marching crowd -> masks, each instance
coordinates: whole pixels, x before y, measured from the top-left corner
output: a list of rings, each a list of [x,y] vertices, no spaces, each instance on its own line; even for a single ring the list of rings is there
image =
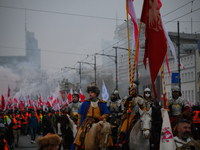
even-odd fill
[[[129,86],[129,95],[122,99],[121,99],[117,90],[114,90],[111,95],[109,100],[106,102],[98,98],[100,92],[99,88],[92,84],[87,87],[87,91],[89,98],[84,101],[83,103],[79,101],[79,93],[74,92],[72,101],[66,107],[62,107],[59,111],[54,111],[54,109],[50,107],[44,111],[41,107],[36,111],[32,108],[28,109],[26,106],[24,109],[15,108],[15,110],[8,110],[4,111],[0,110],[0,148],[8,149],[12,149],[19,146],[19,142],[20,134],[31,135],[31,142],[32,144],[36,143],[36,134],[44,136],[38,138],[37,141],[40,150],[43,150],[45,147],[51,149],[58,149],[61,142],[60,138],[56,134],[55,126],[56,124],[56,115],[69,115],[72,120],[77,124],[78,131],[71,148],[76,150],[83,149],[84,140],[82,140],[85,136],[88,129],[93,124],[106,118],[109,123],[114,117],[114,124],[118,126],[117,130],[120,130],[113,137],[109,136],[108,138],[107,147],[114,149],[123,149],[126,143],[127,129],[130,130],[138,119],[138,113],[139,109],[146,111],[150,110],[152,106],[159,106],[151,96],[151,90],[148,88],[144,89],[143,95],[137,94],[137,86],[134,82],[133,86],[132,95]],[[177,128],[177,133],[174,138],[177,150],[185,148],[183,147],[188,147],[196,149],[200,149],[200,144],[195,140],[200,139],[200,111],[197,107],[193,111],[188,104],[187,101],[181,98],[181,93],[178,86],[174,86],[172,89],[172,98],[168,99],[169,115],[170,121],[172,129]],[[184,112],[194,112],[192,121],[186,118],[179,119],[181,114]],[[54,143],[44,144],[48,138],[56,139]],[[193,124],[196,132],[196,135],[192,137],[191,124]]]

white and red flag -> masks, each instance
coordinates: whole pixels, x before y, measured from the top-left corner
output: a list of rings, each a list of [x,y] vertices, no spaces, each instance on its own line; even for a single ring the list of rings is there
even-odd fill
[[[131,19],[133,23],[133,30],[132,45],[132,52],[133,50],[135,45],[136,48],[138,36],[138,28],[136,15],[132,0],[127,0],[128,8],[128,12],[131,17]],[[137,50],[138,50],[136,58],[137,58],[136,61],[137,59],[136,65],[138,62],[139,47],[138,45]],[[138,44],[139,46],[139,43]]]
[[[188,97],[188,102],[187,102],[190,108],[191,108],[191,103]]]
[[[140,78],[142,78],[141,74],[138,72],[139,79]]]
[[[8,98],[9,98],[11,94],[11,90],[8,84]]]
[[[1,101],[2,99],[1,104],[1,108],[3,111],[5,107],[5,103],[6,103],[3,95],[3,91],[2,93],[2,96]]]
[[[161,0],[145,0],[143,4],[143,8],[141,18],[141,20],[144,24],[145,22],[145,50],[143,62],[146,69],[146,59],[148,58],[150,73],[153,87],[155,100],[156,102],[157,96],[157,95],[154,83],[158,73],[162,64],[167,51],[167,46],[166,39],[162,23],[162,21],[160,13],[160,9],[162,5],[163,4],[159,1]]]
[[[21,93],[19,100],[19,108],[22,110],[24,107],[24,99],[22,94]]]
[[[40,106],[40,107],[44,104],[42,100],[41,96],[42,95],[38,96],[38,106]]]
[[[72,101],[73,89],[71,88],[70,92],[67,97],[68,99],[68,103]]]
[[[85,99],[85,97],[82,92],[80,88],[79,97],[79,101],[83,102]]]
[[[180,67],[183,69],[185,69],[185,67],[180,61]]]
[[[29,110],[32,106],[30,93],[28,96],[28,108]]]

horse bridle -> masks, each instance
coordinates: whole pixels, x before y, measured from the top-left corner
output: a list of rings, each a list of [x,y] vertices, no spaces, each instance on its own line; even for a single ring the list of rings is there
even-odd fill
[[[151,129],[145,129],[147,128],[142,129],[142,126],[140,130],[143,131],[140,133],[144,134],[142,133],[148,130],[151,131]],[[152,118],[150,114],[145,112],[141,115],[143,116],[144,114],[148,114],[149,115],[151,119],[150,121],[152,124]],[[140,124],[142,122],[141,118],[140,120]],[[151,125],[151,124],[150,123],[150,125]]]

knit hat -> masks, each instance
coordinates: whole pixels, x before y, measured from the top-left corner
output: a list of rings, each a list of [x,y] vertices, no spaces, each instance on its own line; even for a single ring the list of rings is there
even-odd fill
[[[60,145],[61,141],[60,137],[58,135],[50,133],[49,132],[46,136],[42,137],[38,137],[37,142],[37,143],[39,147],[39,149],[37,150],[41,150],[42,148],[42,150],[46,149],[49,145]]]

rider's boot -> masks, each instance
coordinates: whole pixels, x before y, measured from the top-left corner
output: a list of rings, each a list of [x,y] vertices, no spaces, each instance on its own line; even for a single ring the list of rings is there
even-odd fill
[[[115,145],[118,150],[122,150],[124,148],[126,135],[125,133],[121,132],[117,143],[115,144],[117,145]]]
[[[76,145],[75,148],[75,150],[79,150],[80,148],[80,146]]]

